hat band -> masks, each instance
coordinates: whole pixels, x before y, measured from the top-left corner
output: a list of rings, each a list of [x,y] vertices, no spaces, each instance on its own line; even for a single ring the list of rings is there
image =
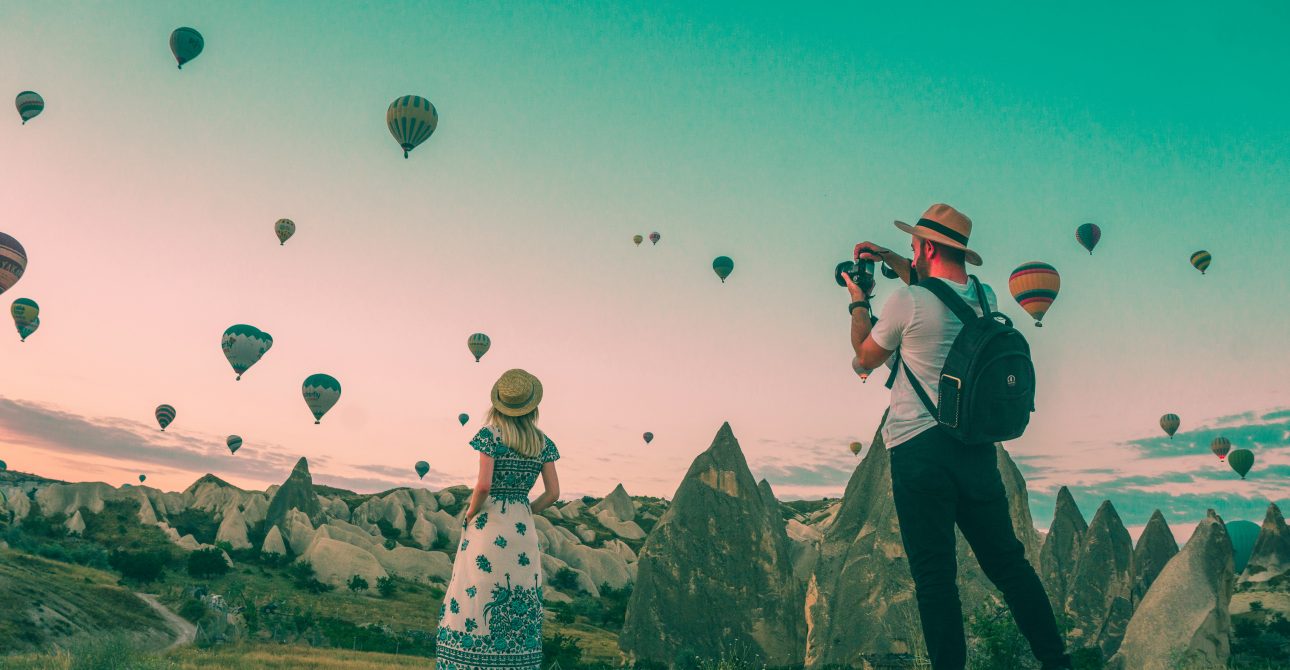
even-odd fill
[[[960,244],[966,246],[969,238],[962,234],[937,222],[922,218],[917,222],[916,227],[923,227],[943,235]]]
[[[534,395],[534,391],[532,388],[529,394],[522,401],[515,403],[509,402],[502,398],[499,392],[498,399],[505,407],[516,409],[522,408],[531,401]]]

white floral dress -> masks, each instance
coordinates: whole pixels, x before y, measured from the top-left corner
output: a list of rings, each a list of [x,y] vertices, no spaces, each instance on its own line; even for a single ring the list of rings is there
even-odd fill
[[[560,458],[555,445],[548,437],[538,458],[524,457],[504,445],[491,427],[483,427],[469,443],[473,448],[495,458],[489,494],[477,516],[465,525],[441,611],[437,639],[437,670],[539,669],[542,661],[542,584],[541,559],[528,496],[545,463]]]

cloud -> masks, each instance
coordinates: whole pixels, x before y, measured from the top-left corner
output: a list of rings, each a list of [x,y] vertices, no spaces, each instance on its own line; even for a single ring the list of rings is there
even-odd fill
[[[62,411],[40,404],[0,397],[0,438],[9,443],[67,455],[95,455],[117,462],[196,472],[215,472],[240,475],[261,482],[268,472],[281,472],[284,480],[298,458],[277,445],[259,445],[253,450],[243,450],[235,457],[229,453],[222,437],[163,432],[140,422],[116,418],[90,418]]]

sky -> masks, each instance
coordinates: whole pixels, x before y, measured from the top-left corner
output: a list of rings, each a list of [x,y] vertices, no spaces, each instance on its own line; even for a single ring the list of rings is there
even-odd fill
[[[1037,412],[1025,436],[1007,446],[1027,476],[1036,524],[1046,528],[1058,486],[1069,484],[1087,517],[1108,497],[1135,528],[1159,506],[1175,521],[1195,523],[1208,507],[1259,522],[1268,501],[1290,499],[1290,387],[1285,383],[1289,236],[1282,198],[1290,189],[1290,133],[1287,129],[1290,6],[1270,1],[1223,5],[1091,2],[1069,7],[759,3],[454,3],[236,2],[4,3],[0,8],[0,86],[41,92],[48,106],[36,120],[0,122],[2,230],[27,247],[28,272],[3,298],[31,297],[41,305],[41,330],[30,338],[0,337],[0,456],[11,468],[66,480],[131,481],[142,471],[160,488],[181,489],[208,470],[247,489],[281,482],[298,456],[308,457],[316,481],[362,491],[471,482],[477,458],[468,446],[499,373],[520,366],[544,381],[541,425],[559,446],[562,493],[604,495],[619,481],[633,494],[671,497],[690,462],[729,420],[754,472],[786,499],[839,495],[857,461],[846,445],[871,442],[888,399],[879,375],[862,385],[851,371],[846,296],[829,275],[860,240],[908,249],[893,220],[915,221],[930,204],[947,201],[974,219],[972,245],[986,260],[978,272],[1030,340],[1038,374]],[[1036,259],[1059,270],[1063,289],[1039,330],[1006,294],[1010,269]],[[389,101],[411,93],[430,99],[440,114],[438,130],[406,160],[383,123]],[[222,331],[243,322],[273,334],[275,347],[238,382],[218,346]],[[299,392],[304,377],[329,372],[343,384],[341,401],[315,426]],[[1205,449],[1216,430],[1256,452],[1255,471],[1243,482]],[[204,34],[205,52],[178,71],[167,42],[179,25]],[[1097,222],[1104,234],[1093,256],[1074,242],[1075,227]],[[465,346],[470,333],[487,332],[493,349],[477,364]],[[153,408],[172,403],[179,416],[165,434],[154,429]],[[1156,425],[1161,413],[1179,413],[1184,426],[1170,442]],[[298,223],[297,235],[280,247],[272,223],[283,216]],[[710,269],[714,256],[732,256],[736,269],[723,285]],[[1187,261],[1199,248],[1215,258],[1203,277]],[[223,445],[230,432],[246,440],[235,457]],[[410,466],[424,458],[433,470],[419,483]],[[635,247],[630,237],[655,231],[662,241]],[[879,280],[877,314],[891,284]]]

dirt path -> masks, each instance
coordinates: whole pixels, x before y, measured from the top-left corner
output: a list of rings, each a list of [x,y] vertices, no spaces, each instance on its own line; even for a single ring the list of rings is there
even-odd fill
[[[151,594],[136,593],[136,595],[151,607],[168,623],[177,637],[166,649],[171,649],[192,643],[195,639],[196,627],[191,623],[176,614],[160,603],[155,595]]]

